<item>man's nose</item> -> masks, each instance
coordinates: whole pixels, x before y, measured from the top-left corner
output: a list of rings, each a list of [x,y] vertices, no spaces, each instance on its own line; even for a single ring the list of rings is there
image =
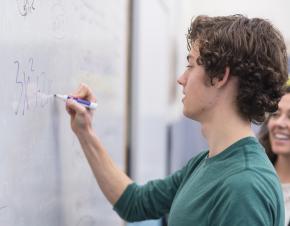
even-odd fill
[[[177,82],[178,84],[184,86],[186,82],[185,76],[186,75],[182,74],[178,77]]]

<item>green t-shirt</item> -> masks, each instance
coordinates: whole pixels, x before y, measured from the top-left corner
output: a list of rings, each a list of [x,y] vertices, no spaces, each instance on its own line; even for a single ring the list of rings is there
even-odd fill
[[[284,226],[284,209],[283,198],[279,180],[272,165],[268,159],[263,148],[254,137],[248,137],[240,140],[229,147],[219,154],[211,158],[207,158],[208,152],[203,152],[191,159],[185,167],[162,180],[153,180],[142,186],[140,186],[134,183],[128,186],[115,205],[114,208],[122,218],[128,221],[136,221],[159,218],[168,213],[168,226],[236,226],[240,225],[247,226]]]

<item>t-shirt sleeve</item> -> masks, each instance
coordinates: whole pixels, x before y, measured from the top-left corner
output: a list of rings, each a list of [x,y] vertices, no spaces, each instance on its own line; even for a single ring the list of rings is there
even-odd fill
[[[156,219],[161,217],[165,214],[169,212],[172,202],[179,187],[186,171],[186,166],[180,170],[162,180],[155,180],[151,181],[146,184],[141,186],[134,183],[130,184],[126,189],[114,206],[114,210],[126,221],[139,221],[147,219]]]
[[[278,220],[284,218],[284,213],[279,206],[279,196],[275,191],[275,185],[270,182],[266,184],[263,180],[259,180],[259,175],[256,174],[249,170],[247,170],[230,177],[225,180],[216,193],[216,197],[213,202],[212,208],[209,212],[209,225],[220,226],[228,225],[235,226],[271,226],[276,225],[283,226],[283,220]]]

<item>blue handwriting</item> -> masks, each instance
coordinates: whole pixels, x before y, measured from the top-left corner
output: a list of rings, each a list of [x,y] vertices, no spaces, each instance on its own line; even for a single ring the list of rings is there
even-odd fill
[[[34,2],[35,4],[35,0],[17,0],[17,5],[19,13],[22,16],[27,16],[27,15],[32,13],[35,9]]]
[[[30,57],[26,64],[18,60],[15,60],[14,63],[16,66],[16,76],[15,83],[18,90],[18,97],[17,104],[15,112],[16,115],[25,115],[26,112],[33,110],[39,107],[44,108],[48,103],[48,98],[44,96],[46,94],[50,92],[52,81],[48,79],[45,72],[39,71],[36,70],[34,64],[34,59]],[[26,66],[28,62],[28,67]]]

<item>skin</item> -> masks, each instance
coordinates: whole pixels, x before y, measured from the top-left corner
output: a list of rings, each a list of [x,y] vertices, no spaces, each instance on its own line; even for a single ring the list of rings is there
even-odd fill
[[[92,125],[92,111],[87,110],[86,108],[74,101],[68,100],[66,104],[66,108],[71,117],[71,125],[72,129],[77,136],[86,157],[97,181],[101,189],[108,200],[111,204],[115,204],[128,185],[132,183],[132,180],[123,172],[122,172],[112,160],[107,151],[93,130]],[[72,96],[83,98],[92,102],[96,102],[96,98],[93,94],[90,88],[86,84],[81,84],[78,90],[73,93]]]
[[[254,135],[249,121],[243,119],[240,115],[235,104],[236,96],[236,92],[238,80],[235,76],[231,76],[229,68],[225,68],[224,74],[222,80],[213,79],[213,85],[211,85],[203,67],[195,62],[199,55],[198,46],[194,45],[187,57],[188,61],[187,70],[179,77],[178,82],[183,88],[183,92],[184,96],[182,100],[184,106],[183,111],[184,115],[201,123],[203,134],[207,140],[209,147],[209,156],[214,156],[241,138]]]
[[[272,150],[277,156],[277,160],[275,164],[275,168],[282,183],[290,183],[290,94],[285,94],[281,99],[278,106],[278,110],[270,118],[267,126],[269,131],[269,136]]]
[[[236,89],[238,81],[235,76],[231,76],[229,68],[225,68],[222,80],[213,79],[213,86],[207,80],[207,76],[203,67],[195,63],[199,55],[197,45],[194,45],[188,56],[188,66],[186,71],[179,77],[178,82],[183,88],[184,97],[182,101],[184,105],[183,111],[184,115],[201,123],[203,133],[208,142],[209,148],[209,157],[215,156],[235,142],[245,137],[254,136],[249,121],[243,119],[238,112],[235,104],[236,94]],[[92,112],[75,102],[69,99],[66,105],[67,110],[71,118],[71,125],[72,129],[77,136],[87,159],[99,185],[104,194],[111,203],[115,204],[129,184],[133,182],[130,178],[121,171],[112,160],[107,151],[94,131],[92,127]],[[72,96],[92,101],[97,101],[91,90],[87,85],[83,84],[72,95]]]

